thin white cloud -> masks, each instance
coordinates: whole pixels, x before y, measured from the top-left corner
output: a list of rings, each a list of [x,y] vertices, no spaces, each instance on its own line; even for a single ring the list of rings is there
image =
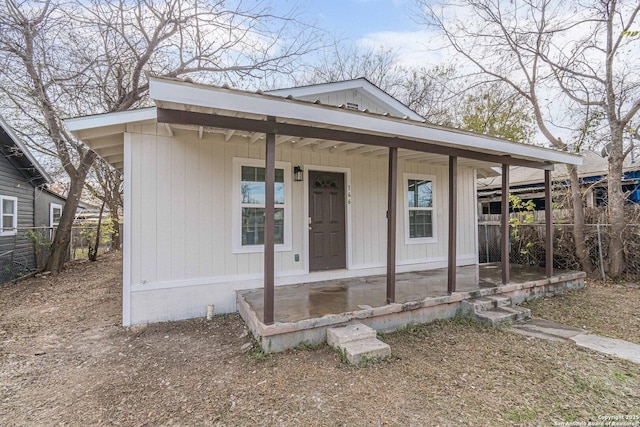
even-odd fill
[[[387,31],[370,33],[359,39],[357,43],[362,46],[368,48],[380,48],[389,49],[397,53],[399,63],[404,66],[409,67],[431,67],[445,62],[448,55],[447,49],[434,49],[430,40],[438,35],[430,30],[420,30],[409,32]]]

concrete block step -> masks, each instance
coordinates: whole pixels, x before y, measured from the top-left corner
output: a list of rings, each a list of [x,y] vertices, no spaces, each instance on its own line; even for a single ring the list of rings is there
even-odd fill
[[[490,296],[484,297],[494,302],[496,308],[499,307],[509,306],[513,304],[510,298],[498,295],[493,295],[495,296]]]
[[[469,299],[462,301],[463,312],[464,311],[472,314],[497,308],[511,305],[511,299],[506,297],[498,296],[487,296],[483,297]]]
[[[358,365],[367,359],[378,359],[385,358],[391,355],[391,350],[389,345],[375,338],[368,339],[348,342],[343,346],[339,346],[345,353],[348,362],[354,365]]]
[[[375,329],[360,323],[355,323],[349,325],[327,329],[327,342],[332,348],[340,347],[344,347],[347,343],[351,342],[371,339],[375,339],[377,335]]]
[[[507,323],[512,323],[519,320],[523,320],[530,317],[531,314],[529,309],[516,306],[506,307],[508,306],[504,306],[480,312],[475,314],[476,319],[481,322],[496,326]]]
[[[501,307],[502,309],[513,312],[516,316],[516,321],[520,321],[525,320],[531,318],[531,311],[530,309],[514,305],[513,306],[509,306]]]

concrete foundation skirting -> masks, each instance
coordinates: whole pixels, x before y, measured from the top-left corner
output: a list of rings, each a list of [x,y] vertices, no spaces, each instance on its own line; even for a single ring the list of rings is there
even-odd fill
[[[468,292],[461,292],[445,296],[427,298],[421,301],[388,304],[380,307],[373,307],[344,313],[330,314],[317,318],[307,319],[289,323],[276,323],[266,326],[256,315],[244,297],[243,292],[237,292],[237,304],[238,310],[250,330],[266,352],[278,352],[298,346],[304,343],[314,345],[320,344],[326,340],[327,329],[356,322],[362,323],[382,332],[392,332],[408,325],[425,323],[453,317],[461,311],[461,300],[493,295],[500,295],[511,299],[515,304],[543,296],[584,287],[585,272],[575,272],[523,283],[511,284]]]

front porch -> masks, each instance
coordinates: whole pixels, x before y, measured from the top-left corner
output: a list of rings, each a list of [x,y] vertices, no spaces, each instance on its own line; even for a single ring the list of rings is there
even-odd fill
[[[343,279],[276,287],[274,296],[275,308],[275,323],[268,325],[264,323],[264,288],[237,291],[238,310],[253,334],[260,342],[265,351],[276,352],[292,348],[302,343],[319,344],[326,340],[327,328],[360,322],[380,331],[390,332],[411,324],[424,323],[452,317],[461,311],[462,302],[486,296],[502,296],[517,304],[525,300],[559,292],[584,287],[585,272],[557,271],[549,278],[545,268],[515,265],[510,265],[510,283],[502,285],[502,273],[500,264],[483,264],[456,268],[456,291],[450,294],[447,288],[448,268],[396,274],[395,289],[396,303],[387,304],[386,298],[387,284],[385,275]]]

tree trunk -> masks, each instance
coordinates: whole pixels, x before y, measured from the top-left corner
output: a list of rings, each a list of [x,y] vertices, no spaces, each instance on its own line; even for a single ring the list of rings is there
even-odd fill
[[[89,244],[88,258],[90,262],[95,262],[97,259],[101,236],[102,215],[103,215],[105,204],[104,200],[100,209],[97,227],[96,232],[95,239],[93,247]]]
[[[68,255],[73,223],[79,202],[80,197],[84,183],[84,179],[70,178],[70,190],[63,208],[63,211],[51,247],[52,249],[46,264],[45,270],[55,273],[61,272]]]
[[[569,166],[570,178],[570,189],[573,208],[573,223],[574,221],[573,234],[576,251],[576,255],[583,271],[590,275],[593,271],[593,268],[589,256],[589,252],[586,247],[584,213],[584,209],[580,184],[578,176],[577,167],[573,166]]]
[[[121,237],[120,233],[119,212],[119,207],[117,203],[110,203],[109,206],[111,219],[113,230],[111,238],[111,250],[121,250]]]
[[[612,150],[609,158],[608,193],[609,239],[609,246],[608,257],[609,261],[608,276],[611,278],[617,278],[623,273],[624,267],[624,253],[623,234],[625,226],[624,209],[624,203],[625,199],[622,187],[623,161],[623,156],[622,129],[615,127],[612,130]]]

